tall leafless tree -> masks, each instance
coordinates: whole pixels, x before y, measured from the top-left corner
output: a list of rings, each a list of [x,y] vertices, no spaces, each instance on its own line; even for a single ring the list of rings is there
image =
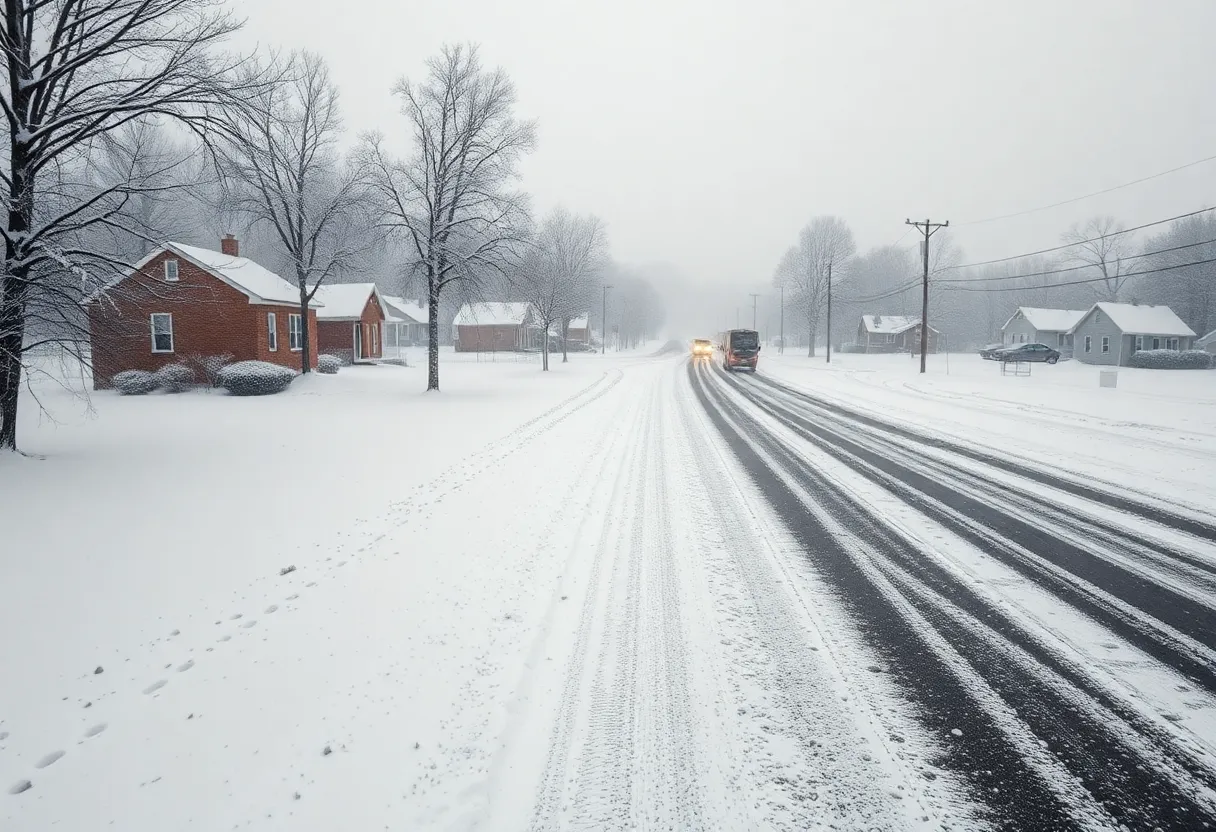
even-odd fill
[[[1073,226],[1062,235],[1062,242],[1072,245],[1065,253],[1065,259],[1073,264],[1091,266],[1101,280],[1092,284],[1099,300],[1117,302],[1129,278],[1127,277],[1129,256],[1133,254],[1132,242],[1124,231],[1123,225],[1112,216],[1104,215],[1091,218],[1083,224]]]
[[[791,307],[802,314],[807,323],[809,340],[808,355],[814,357],[819,323],[826,306],[829,268],[834,277],[844,278],[856,252],[856,246],[851,229],[843,219],[833,216],[815,217],[800,233],[797,245],[789,249],[778,264],[774,280],[776,285],[785,284]]]
[[[302,326],[301,372],[309,373],[312,359],[308,328],[308,308],[321,284],[356,267],[372,241],[368,230],[375,219],[369,209],[369,193],[362,170],[351,160],[343,160],[336,149],[343,129],[339,106],[339,95],[322,57],[305,52],[292,55],[283,68],[271,74],[277,80],[260,86],[261,93],[244,110],[233,110],[221,156],[226,208],[267,229],[298,288]]]
[[[0,109],[5,119],[8,158],[0,173],[4,189],[4,266],[0,281],[0,450],[16,448],[17,413],[30,310],[60,315],[79,332],[83,330],[77,303],[81,297],[107,285],[111,274],[125,265],[87,242],[88,231],[125,223],[124,214],[134,196],[163,187],[158,179],[131,165],[132,178],[119,181],[91,176],[90,168],[107,142],[130,125],[153,117],[173,120],[204,140],[218,109],[242,101],[229,84],[240,59],[217,58],[213,48],[239,27],[218,0],[5,0],[0,32],[6,79],[0,90]]]
[[[548,333],[555,324],[561,327],[563,363],[568,362],[568,353],[565,345],[571,319],[589,312],[597,277],[605,262],[607,247],[606,233],[602,222],[593,215],[575,215],[559,207],[547,216],[524,258],[520,268],[511,272],[509,277],[514,294],[531,304],[544,332]],[[549,340],[546,336],[542,349],[542,369],[549,370]]]
[[[505,275],[527,234],[528,207],[525,195],[514,188],[520,158],[534,146],[535,124],[517,119],[515,87],[504,71],[484,69],[475,46],[449,45],[427,62],[428,76],[423,82],[400,81],[394,88],[413,132],[414,154],[402,162],[386,154],[381,137],[369,137],[364,148],[374,185],[383,199],[384,225],[410,242],[415,267],[425,278],[429,319],[428,390],[439,390],[439,311],[442,292],[457,283],[465,295],[475,294],[478,286],[494,275]]]

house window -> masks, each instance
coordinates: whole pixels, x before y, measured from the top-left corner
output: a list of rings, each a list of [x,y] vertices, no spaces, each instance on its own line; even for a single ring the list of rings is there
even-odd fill
[[[1101,345],[1101,350],[1103,354],[1107,354],[1110,350],[1110,341],[1109,336],[1102,336]]]
[[[1084,352],[1088,354],[1092,352],[1092,336],[1086,335],[1084,339]]]
[[[1139,351],[1143,350],[1143,336],[1135,336],[1134,343],[1134,351]]]
[[[886,334],[886,339],[888,343],[894,343],[896,339],[895,334],[891,333]]]
[[[1152,349],[1155,350],[1160,349],[1160,338],[1154,337],[1152,340]]]
[[[1174,350],[1179,350],[1179,338],[1168,338],[1167,341],[1167,349]]]
[[[273,311],[267,314],[268,340],[268,349],[272,352],[277,351],[277,315]]]
[[[1097,324],[1102,322],[1102,312],[1099,310],[1094,313],[1094,320]]]
[[[151,321],[152,353],[174,353],[173,325],[171,313],[154,313],[150,316]]]
[[[164,260],[164,280],[167,282],[177,282],[179,279],[179,264],[177,260],[173,259]]]
[[[289,349],[292,351],[300,351],[303,347],[303,331],[301,314],[289,314]]]
[[[1058,333],[1058,346],[1062,347],[1066,345],[1066,333]]]
[[[381,324],[372,324],[372,353],[374,357],[380,350],[380,343],[381,339],[380,334],[380,328]]]

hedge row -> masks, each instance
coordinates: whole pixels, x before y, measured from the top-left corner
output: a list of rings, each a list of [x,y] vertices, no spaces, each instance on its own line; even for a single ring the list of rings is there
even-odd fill
[[[1141,350],[1134,353],[1129,359],[1129,366],[1138,368],[1153,369],[1208,369],[1212,367],[1213,356],[1202,350],[1192,350],[1182,351],[1158,349],[1156,350]]]

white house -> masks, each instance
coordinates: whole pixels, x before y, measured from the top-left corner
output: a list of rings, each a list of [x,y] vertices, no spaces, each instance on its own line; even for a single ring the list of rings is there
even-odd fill
[[[1085,363],[1122,366],[1126,366],[1132,354],[1140,350],[1187,350],[1191,348],[1196,334],[1167,306],[1150,306],[1122,303],[1099,302],[1086,312],[1070,333],[1073,340],[1073,357]]]
[[[381,296],[386,306],[385,337],[385,344],[398,349],[410,346],[425,346],[429,341],[429,312],[420,302],[397,296]]]
[[[1216,330],[1214,330],[1196,340],[1195,344],[1195,348],[1205,350],[1210,353],[1216,353]]]

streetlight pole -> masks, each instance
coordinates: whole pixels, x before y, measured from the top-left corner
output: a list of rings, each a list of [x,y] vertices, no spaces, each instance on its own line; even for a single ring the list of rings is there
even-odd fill
[[[759,296],[757,293],[750,293],[750,295],[753,299],[753,330],[757,329],[756,328],[756,306],[757,300]]]
[[[606,354],[606,345],[608,333],[606,321],[607,312],[606,299],[608,290],[614,287],[605,283],[602,287],[603,291],[602,310],[602,332],[601,355]]]

